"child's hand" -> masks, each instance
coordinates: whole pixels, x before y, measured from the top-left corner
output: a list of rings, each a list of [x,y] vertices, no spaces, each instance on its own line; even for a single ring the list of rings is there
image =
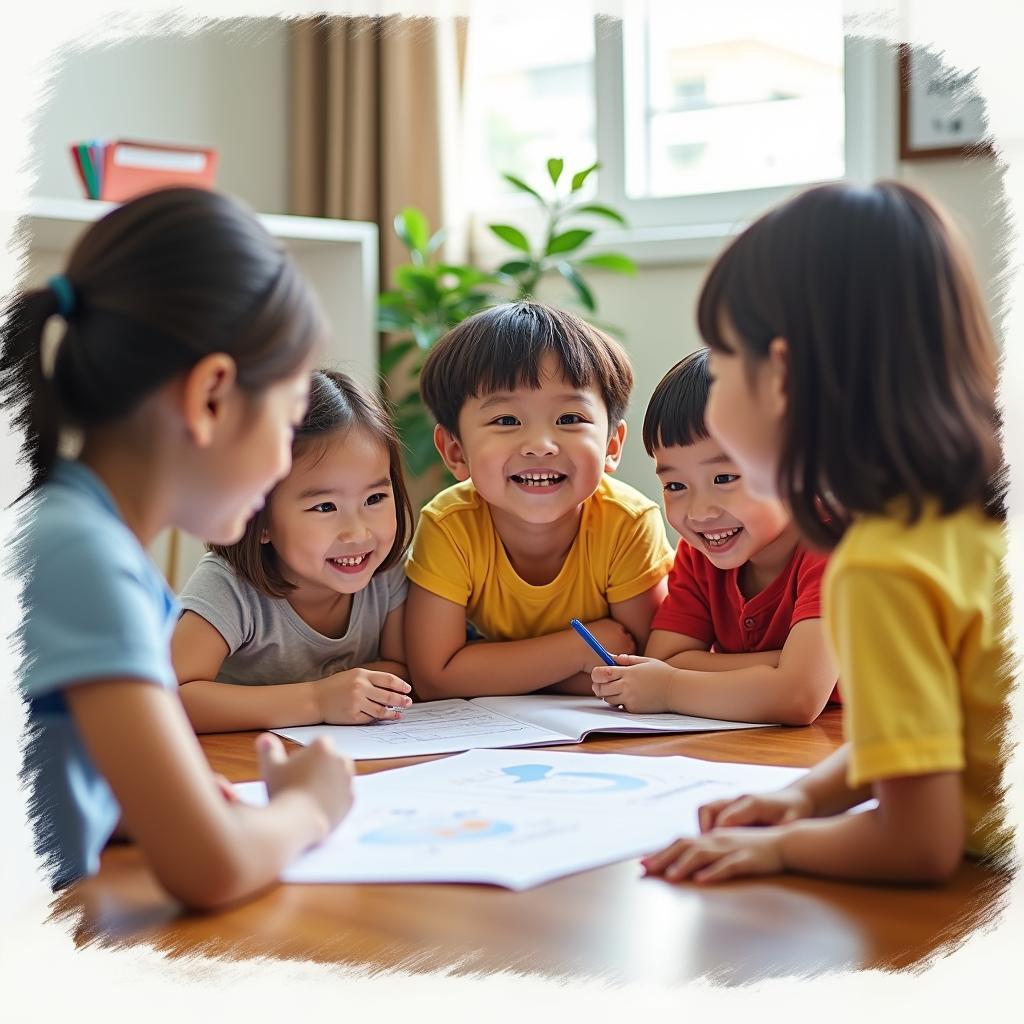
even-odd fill
[[[662,713],[670,710],[668,695],[673,683],[672,677],[675,670],[661,661],[633,655],[618,655],[616,659],[620,665],[616,667],[600,665],[591,671],[594,694],[612,705],[633,713]]]
[[[809,795],[796,787],[765,794],[725,798],[701,806],[697,812],[701,832],[708,832],[714,828],[746,826],[768,826],[784,824],[802,818],[812,817],[814,813],[813,803]]]
[[[633,654],[636,650],[636,643],[630,632],[616,620],[608,617],[596,621],[585,623],[586,627],[609,653],[613,655],[624,654]],[[589,674],[596,664],[603,664],[597,656],[589,652],[589,647],[583,646],[588,654],[581,670]]]
[[[350,759],[337,753],[325,738],[319,737],[309,745],[288,756],[281,740],[270,732],[257,736],[256,747],[259,758],[261,774],[271,798],[290,789],[298,790],[310,797],[326,819],[325,836],[345,817],[353,802],[352,784],[353,764]]]
[[[217,773],[213,773],[213,779],[218,790],[226,802],[233,804],[241,802],[235,790],[232,783],[224,775]]]
[[[366,724],[379,720],[393,720],[402,717],[399,709],[411,706],[411,687],[407,682],[390,673],[362,668],[358,668],[332,674],[318,681],[316,685],[317,698],[322,722],[329,724]]]
[[[746,876],[776,874],[785,870],[781,847],[781,830],[777,828],[737,829],[717,829],[713,833],[694,839],[680,839],[662,851],[642,859],[641,863],[646,875],[663,875],[667,881],[679,881],[689,878],[698,883],[708,883]]]

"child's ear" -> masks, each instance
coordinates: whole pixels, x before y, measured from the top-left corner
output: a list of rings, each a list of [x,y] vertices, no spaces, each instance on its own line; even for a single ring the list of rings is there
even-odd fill
[[[608,442],[605,461],[605,472],[611,473],[615,471],[621,459],[625,437],[627,432],[627,426],[624,420],[620,420],[612,432]]]
[[[229,399],[237,396],[237,369],[234,360],[224,353],[214,353],[203,358],[190,369],[183,380],[180,397],[180,407],[186,430],[195,444],[202,448],[211,445],[218,428],[226,419]]]
[[[770,342],[767,356],[766,391],[770,413],[780,421],[785,414],[788,404],[788,343],[783,337],[776,337]]]
[[[436,425],[434,431],[434,443],[446,466],[455,478],[460,482],[467,480],[470,476],[470,470],[461,443],[457,437],[441,425]]]

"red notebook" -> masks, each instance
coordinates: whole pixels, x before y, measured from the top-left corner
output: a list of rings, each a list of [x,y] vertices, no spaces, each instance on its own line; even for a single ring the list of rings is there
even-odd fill
[[[120,202],[144,192],[176,185],[190,185],[195,187],[214,188],[217,154],[214,149],[206,148],[162,145],[117,139],[104,148],[100,195],[101,200]]]
[[[116,140],[105,144],[94,143],[71,146],[73,161],[90,197],[113,202],[121,202],[145,192],[177,185],[214,188],[218,154],[213,148],[171,145],[130,140]]]

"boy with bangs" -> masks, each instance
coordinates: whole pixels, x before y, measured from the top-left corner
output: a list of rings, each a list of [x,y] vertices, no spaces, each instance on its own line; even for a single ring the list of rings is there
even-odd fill
[[[672,555],[656,503],[609,476],[620,460],[626,428],[623,418],[634,380],[628,358],[618,343],[573,315],[539,303],[519,301],[485,310],[452,329],[431,351],[421,373],[420,390],[436,421],[435,444],[457,483],[438,494],[422,511],[407,565],[410,588],[406,614],[407,659],[417,694],[423,699],[521,694],[547,688],[574,693],[591,693],[590,672],[599,660],[568,626],[571,618],[581,619],[608,650],[627,653],[644,648],[654,614],[665,595]],[[481,639],[467,640],[467,626]]]
[[[820,587],[827,558],[799,546],[796,526],[780,501],[751,496],[735,465],[705,428],[705,413],[710,387],[707,349],[686,356],[667,373],[652,396],[643,424],[643,439],[662,485],[667,519],[682,537],[669,579],[669,595],[655,617],[644,657],[619,657],[620,667],[596,667],[592,673],[595,694],[633,713],[673,712],[719,719],[804,725],[817,718],[832,693],[837,674],[821,620]]]

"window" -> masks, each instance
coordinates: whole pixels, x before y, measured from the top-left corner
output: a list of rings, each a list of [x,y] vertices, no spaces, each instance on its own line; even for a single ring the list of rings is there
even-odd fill
[[[843,37],[841,3],[830,0],[792,0],[746,7],[739,18],[734,3],[701,5],[699,18],[693,6],[666,0],[649,0],[635,5],[623,23],[623,68],[626,195],[632,198],[680,196],[787,185],[840,178],[844,173],[844,134]]]
[[[514,11],[471,13],[466,89],[471,207],[487,220],[517,207],[525,199],[500,177],[504,171],[543,185],[544,160],[560,155],[573,170],[599,159],[602,170],[587,182],[598,198],[624,210],[633,229],[627,234],[605,233],[617,245],[645,236],[666,258],[709,255],[720,247],[721,239],[788,194],[811,183],[847,177],[861,180],[892,172],[881,133],[892,126],[881,86],[884,46],[844,40],[841,0],[778,0],[770,5],[728,0],[698,5],[669,0],[633,0],[621,21],[594,17],[590,0],[522,0]],[[649,245],[631,254],[644,258],[654,251]]]

